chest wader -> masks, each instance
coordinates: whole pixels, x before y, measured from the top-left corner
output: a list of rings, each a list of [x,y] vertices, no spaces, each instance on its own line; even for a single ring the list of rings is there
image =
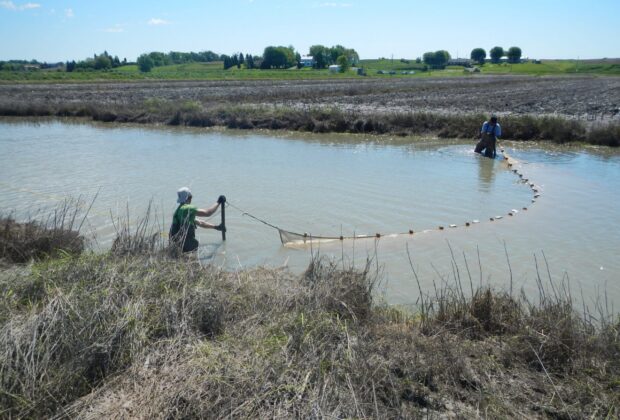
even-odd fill
[[[169,236],[171,244],[179,248],[184,252],[188,252],[195,251],[198,247],[199,243],[195,237],[195,226],[190,223],[178,223],[175,217],[170,229]]]
[[[490,158],[494,158],[496,154],[496,145],[495,126],[493,126],[489,132],[489,128],[484,132],[482,134],[481,139],[478,143],[475,148],[475,152],[482,154],[484,150],[484,155]]]

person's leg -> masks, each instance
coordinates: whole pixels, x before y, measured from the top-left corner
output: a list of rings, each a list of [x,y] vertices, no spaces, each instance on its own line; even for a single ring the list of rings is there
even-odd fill
[[[187,238],[184,244],[183,248],[183,252],[191,252],[195,251],[198,247],[199,246],[199,242],[194,238]]]
[[[474,151],[476,153],[482,154],[482,150],[483,151],[485,147],[484,142],[485,141],[481,139],[476,145]]]

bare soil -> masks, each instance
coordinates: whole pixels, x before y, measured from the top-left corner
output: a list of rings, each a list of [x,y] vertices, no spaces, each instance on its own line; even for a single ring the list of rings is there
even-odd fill
[[[575,77],[485,76],[443,78],[414,78],[284,81],[225,81],[109,83],[51,84],[0,84],[0,109],[8,109],[12,106],[44,106],[55,107],[71,105],[122,107],[143,106],[145,101],[154,99],[173,102],[197,102],[206,107],[225,104],[256,105],[282,105],[293,108],[320,107],[332,107],[360,113],[394,112],[473,113],[496,113],[500,115],[552,115],[587,121],[620,121],[620,77]]]

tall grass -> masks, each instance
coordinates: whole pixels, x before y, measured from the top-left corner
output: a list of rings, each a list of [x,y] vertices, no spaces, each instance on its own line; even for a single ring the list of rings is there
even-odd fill
[[[65,200],[40,221],[33,216],[28,220],[18,223],[11,214],[0,216],[0,261],[11,263],[23,263],[48,257],[54,257],[64,253],[78,255],[84,250],[85,244],[84,238],[79,233],[86,216],[82,210],[83,204],[78,200]]]
[[[0,271],[0,417],[101,417],[179,418],[210,417],[273,418],[412,418],[425,416],[504,417],[615,417],[619,414],[620,358],[620,320],[612,318],[601,303],[597,315],[574,308],[569,286],[538,278],[540,295],[536,301],[477,285],[453,259],[453,278],[443,278],[440,287],[430,291],[420,290],[420,313],[409,312],[375,301],[376,272],[367,264],[360,269],[316,257],[301,276],[284,270],[259,268],[234,272],[200,264],[195,258],[170,258],[162,246],[132,248],[128,244],[149,242],[149,221],[135,229],[120,229],[118,248],[131,251],[44,259],[29,270]]]

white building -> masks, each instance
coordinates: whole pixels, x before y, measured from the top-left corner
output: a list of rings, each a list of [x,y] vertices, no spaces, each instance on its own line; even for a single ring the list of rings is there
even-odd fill
[[[301,66],[304,67],[313,67],[315,63],[313,56],[302,56],[300,62]]]

